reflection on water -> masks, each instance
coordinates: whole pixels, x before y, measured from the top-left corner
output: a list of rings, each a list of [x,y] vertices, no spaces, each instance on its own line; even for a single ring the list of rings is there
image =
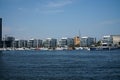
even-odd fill
[[[8,69],[5,68],[6,66],[4,62],[3,55],[4,55],[2,51],[0,51],[0,80],[5,80],[7,75],[8,74],[4,71]]]
[[[2,51],[0,51],[0,58],[2,55]]]
[[[120,53],[119,49],[118,51],[8,51],[0,52],[0,80],[119,80],[120,68],[120,56],[119,51]]]

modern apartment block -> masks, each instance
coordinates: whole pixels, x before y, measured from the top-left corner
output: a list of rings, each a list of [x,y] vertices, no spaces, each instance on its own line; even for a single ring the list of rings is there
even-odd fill
[[[66,47],[67,45],[67,38],[65,37],[66,38],[61,38],[61,40],[59,42],[59,46],[62,47]]]
[[[82,37],[81,40],[81,47],[89,47],[95,43],[95,38],[89,37]]]
[[[67,38],[67,46],[70,47],[74,47],[74,39],[72,38]]]
[[[120,35],[110,35],[106,36],[103,36],[102,43],[102,45],[111,46],[115,46],[120,47]]]
[[[48,38],[43,42],[43,46],[46,48],[56,48],[57,46],[57,39],[49,38]]]
[[[4,40],[3,41],[3,47],[14,47],[14,44],[15,38],[11,36],[5,36]]]
[[[116,46],[120,47],[120,35],[111,35],[112,39],[112,43]]]
[[[26,40],[15,40],[14,43],[14,47],[17,48],[23,48],[28,47],[28,43],[27,45],[28,41]]]
[[[102,46],[112,46],[112,38],[109,34],[108,36],[103,36],[102,41]]]
[[[28,47],[31,48],[37,48],[38,44],[37,43],[37,39],[30,39],[28,42]]]

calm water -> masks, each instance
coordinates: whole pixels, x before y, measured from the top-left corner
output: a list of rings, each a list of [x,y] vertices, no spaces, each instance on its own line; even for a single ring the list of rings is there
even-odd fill
[[[117,51],[8,51],[0,52],[0,80],[120,80],[120,50],[115,50]]]

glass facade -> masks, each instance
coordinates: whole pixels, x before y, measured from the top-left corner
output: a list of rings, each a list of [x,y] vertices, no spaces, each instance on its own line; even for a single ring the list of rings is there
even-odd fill
[[[67,41],[67,46],[69,47],[73,47],[74,45],[74,39],[72,38],[68,38]]]
[[[49,38],[45,40],[43,44],[45,46],[43,47],[50,48],[56,48],[57,46],[57,39],[56,39]]]
[[[67,46],[67,38],[62,38],[59,42],[60,47],[63,47]]]
[[[94,44],[95,42],[95,38],[87,37],[82,37],[81,40],[81,47],[88,47]]]

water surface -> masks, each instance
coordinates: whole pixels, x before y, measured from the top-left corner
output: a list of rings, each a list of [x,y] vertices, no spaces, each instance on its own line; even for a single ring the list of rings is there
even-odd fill
[[[116,50],[112,51],[6,51],[0,52],[0,80],[120,80],[120,50]]]

